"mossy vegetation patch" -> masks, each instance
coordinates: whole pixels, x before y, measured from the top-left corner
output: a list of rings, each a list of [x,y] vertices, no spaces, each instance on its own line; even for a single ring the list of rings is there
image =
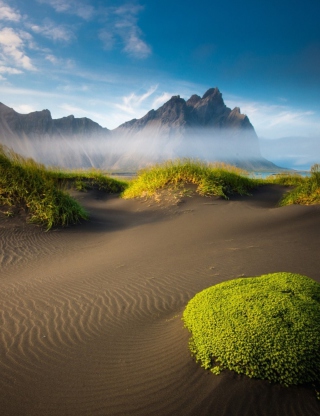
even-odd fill
[[[222,370],[227,369],[252,377],[281,383],[285,385],[320,382],[320,284],[305,276],[289,273],[275,273],[258,277],[234,279],[203,290],[190,300],[183,314],[183,320],[191,335],[189,346],[192,353],[205,369],[209,369],[215,374],[219,374]]]

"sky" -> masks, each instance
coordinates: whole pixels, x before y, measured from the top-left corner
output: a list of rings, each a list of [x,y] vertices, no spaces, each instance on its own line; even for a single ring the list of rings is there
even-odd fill
[[[320,0],[272,0],[260,2],[253,0],[234,1],[193,0],[175,1],[170,0],[118,1],[96,0],[0,0],[0,101],[22,114],[49,108],[54,119],[72,114],[76,117],[87,117],[112,130],[125,121],[141,117],[152,108],[156,109],[175,94],[187,99],[193,94],[203,95],[210,87],[218,87],[227,106],[231,108],[239,106],[242,113],[247,114],[261,140],[270,142],[269,151],[274,139],[295,143],[310,143],[309,154],[320,159]]]

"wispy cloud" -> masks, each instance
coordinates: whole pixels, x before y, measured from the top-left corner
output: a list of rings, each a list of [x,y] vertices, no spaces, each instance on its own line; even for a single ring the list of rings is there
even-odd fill
[[[157,85],[149,88],[149,89],[146,93],[139,95],[135,94],[137,93],[132,93],[127,96],[122,97],[122,104],[116,104],[115,106],[119,109],[129,114],[135,114],[140,108],[141,110],[141,104],[148,98],[157,90],[158,86]]]
[[[115,44],[115,36],[112,32],[108,30],[102,29],[99,33],[99,38],[103,43],[104,49],[108,50],[112,50]]]
[[[70,42],[71,40],[75,39],[75,35],[70,28],[66,27],[67,26],[57,25],[52,22],[48,21],[43,25],[30,24],[29,26],[32,31],[37,34],[40,34],[51,40],[56,41]]]
[[[6,27],[0,30],[0,56],[5,63],[10,67],[12,63],[21,68],[32,71],[36,69],[32,63],[31,59],[26,55],[25,50],[25,43],[30,40],[30,36],[28,33],[20,31],[15,31],[14,29]]]
[[[128,53],[128,54],[138,58],[145,58],[151,54],[151,49],[141,38],[141,32],[139,28],[138,27],[134,27],[132,28],[131,28],[129,33],[124,36],[123,37],[125,44],[124,51]]]
[[[246,100],[240,97],[235,97],[231,96],[225,99],[227,105],[231,107],[240,106],[242,113],[248,116],[258,135],[262,137],[276,138],[288,136],[294,136],[299,135],[306,136],[315,134],[318,131],[320,131],[320,122],[313,111],[293,108],[288,105],[270,104],[262,102]]]
[[[0,66],[0,73],[3,74],[20,74],[24,72],[15,68],[3,66]]]
[[[95,8],[91,5],[79,0],[71,0],[67,1],[63,0],[38,0],[39,3],[47,4],[53,8],[56,12],[61,13],[66,13],[75,15],[81,18],[86,20],[90,20],[95,14]]]
[[[138,13],[143,10],[143,6],[126,4],[117,8],[113,7],[107,8],[108,16],[106,27],[100,31],[99,36],[103,43],[105,48],[109,50],[113,48],[117,44],[116,37],[122,45],[122,50],[130,56],[135,58],[142,59],[147,58],[152,52],[151,48],[143,39],[143,33],[138,24]]]
[[[101,114],[97,112],[91,111],[90,110],[81,108],[82,107],[75,106],[68,104],[62,104],[61,106],[60,104],[60,108],[66,111],[67,111],[68,114],[75,114],[77,118],[78,117],[89,117],[94,120],[100,119],[101,118]]]
[[[26,104],[20,104],[22,105],[15,106],[15,111],[19,112],[20,113],[27,114],[36,111],[36,110],[33,106]]]
[[[170,94],[167,92],[165,92],[162,94],[153,101],[152,106],[153,109],[157,109],[171,98],[174,94]]]
[[[0,20],[3,20],[15,22],[19,22],[21,18],[20,12],[14,9],[4,2],[5,1],[0,0]]]
[[[49,53],[45,55],[45,59],[55,66],[61,68],[63,68],[64,71],[73,69],[75,66],[75,62],[71,59],[63,59],[56,56],[50,53]]]

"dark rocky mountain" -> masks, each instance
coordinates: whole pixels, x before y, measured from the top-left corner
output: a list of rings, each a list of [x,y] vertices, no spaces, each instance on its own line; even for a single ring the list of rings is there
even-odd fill
[[[277,167],[262,157],[259,148],[259,141],[254,129],[247,116],[242,114],[237,106],[232,110],[226,106],[218,88],[211,88],[203,96],[193,95],[186,101],[179,96],[174,96],[157,110],[151,110],[142,118],[129,121],[110,131],[87,118],[76,118],[72,115],[58,119],[52,119],[49,109],[28,114],[20,114],[0,102],[0,141],[23,155],[32,157],[44,163],[70,167],[96,167],[119,170],[134,170],[149,164],[179,157],[200,158],[209,161],[225,161],[249,169],[259,170],[276,169]]]
[[[203,96],[193,95],[186,101],[179,96],[174,96],[157,110],[152,110],[140,119],[134,119],[123,124],[113,131],[114,135],[120,138],[130,138],[151,150],[155,148],[155,152],[149,157],[157,161],[157,155],[162,154],[164,158],[185,157],[194,157],[209,160],[220,160],[250,169],[276,169],[276,166],[262,157],[259,148],[259,141],[254,129],[247,116],[240,113],[240,108],[236,107],[232,110],[225,105],[221,93],[218,88],[211,88]]]
[[[61,138],[65,137],[69,139],[71,137],[78,138],[80,137],[84,139],[94,137],[98,135],[103,136],[110,131],[109,130],[100,126],[99,124],[87,118],[76,118],[72,115],[58,119],[53,119],[49,110],[38,111],[27,114],[20,114],[0,102],[0,132],[1,136],[19,138],[27,137],[32,138],[49,138],[53,137],[57,138]]]
[[[93,148],[89,153],[84,143],[92,141],[102,140],[110,135],[110,130],[102,127],[97,123],[87,118],[76,118],[72,115],[58,119],[53,119],[49,110],[38,111],[27,114],[21,114],[1,103],[0,104],[0,143],[4,144],[19,153],[25,156],[32,157],[36,160],[49,165],[59,165],[67,167],[84,167],[99,166],[103,160],[102,154],[96,153]],[[82,150],[79,149],[79,142],[82,143]]]
[[[217,88],[211,88],[201,97],[197,95],[193,95],[186,101],[179,96],[173,96],[171,99],[158,109],[149,111],[145,116],[140,119],[134,119],[119,126],[115,131],[129,131],[130,133],[139,131],[144,128],[152,127],[158,129],[170,129],[176,134],[177,129],[200,128],[216,128],[221,129],[232,128],[247,129],[254,130],[247,116],[240,113],[239,106],[232,110],[225,105],[220,92]]]

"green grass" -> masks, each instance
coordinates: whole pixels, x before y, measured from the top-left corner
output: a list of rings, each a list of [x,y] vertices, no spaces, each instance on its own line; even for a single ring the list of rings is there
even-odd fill
[[[58,183],[63,184],[67,188],[69,187],[74,188],[80,191],[86,191],[94,188],[105,191],[107,193],[121,193],[128,186],[128,182],[121,180],[112,178],[107,175],[96,169],[86,170],[59,170],[52,168],[48,170],[51,175]]]
[[[190,350],[205,369],[209,369],[216,375],[226,368],[237,373],[286,385],[320,382],[320,284],[305,276],[289,273],[275,273],[257,277],[236,279],[222,283],[204,290],[189,301],[183,314],[183,322],[191,333]]]
[[[137,178],[129,182],[112,178],[98,170],[80,171],[70,171],[48,168],[30,159],[24,158],[6,147],[0,145],[0,205],[22,208],[27,211],[31,222],[36,222],[46,225],[47,229],[60,225],[64,226],[88,218],[88,213],[65,191],[69,188],[74,188],[81,191],[96,188],[108,193],[122,193],[122,198],[134,198],[138,197],[159,199],[159,192],[167,190],[179,191],[179,195],[185,191],[185,185],[190,184],[196,185],[196,191],[202,196],[219,196],[227,199],[231,194],[248,195],[252,189],[269,183],[294,186],[293,190],[286,194],[280,205],[297,204],[313,204],[320,203],[320,164],[312,166],[310,178],[304,178],[299,175],[277,175],[266,180],[250,178],[248,172],[233,166],[222,163],[210,164],[195,160],[187,159],[169,161],[139,171]],[[7,210],[4,215],[12,216],[14,210]]]
[[[311,173],[310,177],[303,177],[297,174],[281,174],[266,178],[266,182],[287,186],[292,186],[295,188],[287,193],[280,202],[280,206],[295,204],[307,205],[318,204],[320,203],[320,164],[314,164],[311,168],[310,174]]]
[[[263,182],[261,180],[249,178],[247,172],[236,167],[224,164],[207,164],[203,162],[189,159],[180,159],[172,161],[168,161],[139,171],[136,179],[132,181],[122,194],[124,198],[146,197],[147,198],[154,197],[158,191],[167,188],[172,189],[180,185],[189,184],[195,184],[200,195],[206,196],[216,195],[227,199],[232,194],[248,195],[251,190]]]
[[[107,192],[121,192],[125,187],[127,183],[109,178],[96,171],[88,172],[64,172],[47,168],[31,159],[24,158],[6,147],[0,145],[0,205],[12,208],[4,213],[9,217],[13,215],[13,209],[23,209],[28,213],[29,221],[45,225],[48,230],[54,226],[64,226],[88,219],[88,215],[81,205],[64,190],[68,187],[83,188],[96,187]]]

